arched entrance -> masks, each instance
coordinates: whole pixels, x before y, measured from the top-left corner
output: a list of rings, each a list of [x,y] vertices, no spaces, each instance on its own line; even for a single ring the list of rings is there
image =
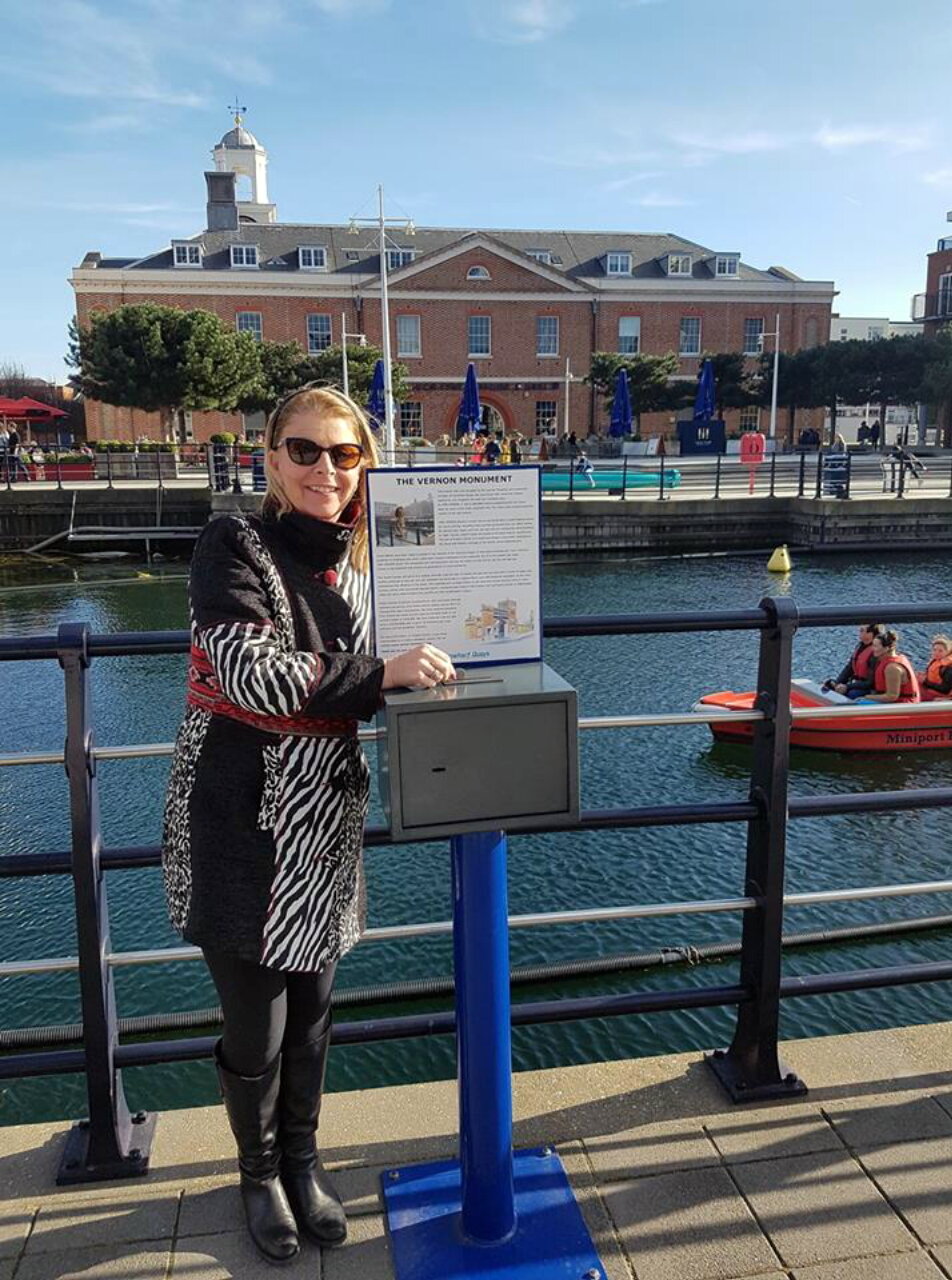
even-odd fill
[[[479,394],[481,410],[481,430],[493,433],[499,432],[506,433],[512,430],[512,419],[508,407],[503,400],[492,392],[487,393],[481,388]],[[458,406],[452,409],[447,424],[447,432],[451,437],[455,437],[458,411]]]

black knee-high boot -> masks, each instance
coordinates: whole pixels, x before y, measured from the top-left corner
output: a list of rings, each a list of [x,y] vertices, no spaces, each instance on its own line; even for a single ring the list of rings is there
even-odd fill
[[[321,1245],[328,1246],[343,1243],[347,1233],[346,1219],[339,1195],[321,1165],[316,1143],[316,1134],[321,1104],[330,1034],[330,1022],[319,1040],[283,1050],[280,1098],[281,1177],[299,1227],[309,1239]]]
[[[222,1095],[232,1131],[237,1142],[241,1195],[249,1232],[256,1247],[270,1261],[276,1263],[289,1262],[299,1251],[300,1245],[295,1221],[279,1176],[281,1154],[278,1145],[278,1104],[280,1081],[280,1057],[262,1076],[248,1077],[233,1073],[223,1064],[220,1041],[214,1051]]]

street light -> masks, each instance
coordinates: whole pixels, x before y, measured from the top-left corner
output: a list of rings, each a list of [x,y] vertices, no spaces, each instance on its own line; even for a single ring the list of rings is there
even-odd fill
[[[348,232],[358,236],[360,225],[376,225],[379,233],[381,296],[381,315],[383,335],[384,395],[385,404],[384,449],[385,456],[392,464],[395,455],[394,402],[392,388],[391,351],[390,341],[386,229],[388,225],[399,225],[409,237],[415,235],[415,226],[411,218],[385,217],[383,188],[381,184],[378,188],[378,218],[351,217]]]
[[[342,338],[342,378],[344,394],[349,396],[349,378],[347,348],[348,339],[356,339],[357,345],[363,348],[367,345],[366,336],[361,332],[348,333],[346,329],[346,311],[342,316],[341,330]]]

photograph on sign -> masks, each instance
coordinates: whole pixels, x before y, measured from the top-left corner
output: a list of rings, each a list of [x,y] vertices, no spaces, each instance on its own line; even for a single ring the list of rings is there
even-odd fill
[[[446,650],[456,664],[478,664],[541,660],[540,484],[538,467],[500,467],[496,468],[427,468],[374,470],[367,472],[373,601],[376,652],[384,658],[426,641]]]

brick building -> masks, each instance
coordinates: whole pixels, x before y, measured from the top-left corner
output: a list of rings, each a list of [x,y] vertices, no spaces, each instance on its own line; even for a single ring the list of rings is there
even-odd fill
[[[694,382],[701,353],[742,350],[754,360],[779,313],[781,349],[788,352],[828,340],[833,287],[831,282],[804,281],[780,266],[762,270],[747,265],[737,252],[712,250],[673,234],[421,228],[411,235],[396,233],[386,250],[392,354],[408,367],[411,392],[399,409],[398,433],[436,438],[453,430],[467,363],[475,362],[488,426],[532,435],[552,421],[564,429],[567,393],[570,426],[581,433],[608,427],[605,408],[583,380],[594,351],[678,353],[681,378]],[[215,169],[207,174],[207,229],[136,260],[88,253],[72,275],[78,319],[84,325],[92,312],[143,301],[214,311],[227,322],[267,340],[294,340],[312,352],[340,342],[342,329],[381,344],[381,254],[373,229],[350,235],[347,224],[281,224],[267,194],[267,153],[238,120],[213,151]],[[92,402],[86,410],[91,439],[160,435],[158,416]],[[224,429],[256,435],[262,417],[197,412],[180,418],[180,436],[200,440]],[[730,412],[728,428],[757,426],[759,409]],[[647,414],[640,425],[643,432],[670,432],[671,419]]]
[[[938,241],[936,250],[927,256],[926,292],[913,297],[912,320],[923,322],[924,333],[933,337],[938,329],[952,322],[952,237],[942,237]],[[952,222],[952,211],[946,217]]]

